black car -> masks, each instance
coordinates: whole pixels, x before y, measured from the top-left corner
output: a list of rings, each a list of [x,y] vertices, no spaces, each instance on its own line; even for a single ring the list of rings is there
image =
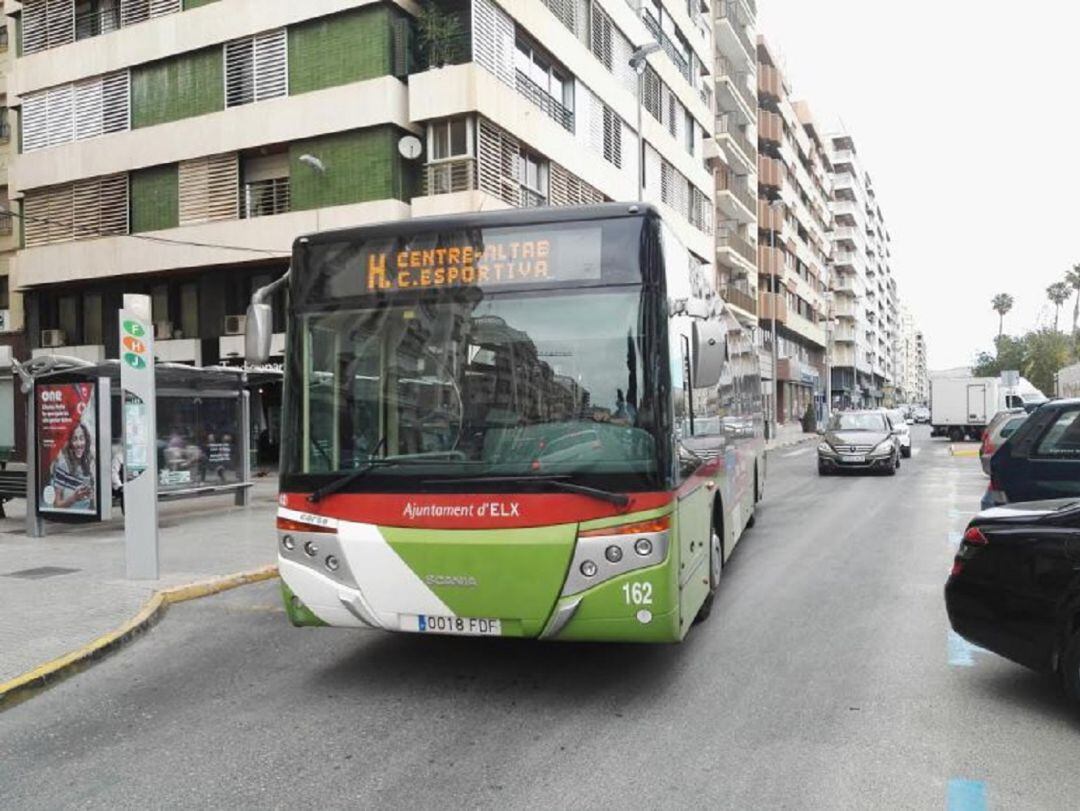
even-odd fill
[[[1080,399],[1048,401],[1035,410],[995,452],[990,462],[991,483],[985,503],[999,504],[1062,498],[1080,498]]]
[[[901,449],[895,431],[886,414],[880,410],[843,412],[834,415],[818,449],[818,471],[821,476],[842,471],[875,471],[893,475],[900,466]]]
[[[1014,504],[985,511],[972,520],[960,544],[944,593],[950,623],[955,631],[970,642],[1037,671],[1058,672],[1070,697],[1080,703],[1080,500],[1068,499]]]

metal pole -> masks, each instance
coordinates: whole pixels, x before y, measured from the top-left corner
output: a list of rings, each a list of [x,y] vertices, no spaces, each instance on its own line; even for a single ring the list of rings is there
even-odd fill
[[[642,108],[643,84],[644,68],[638,70],[637,81],[637,126],[638,156],[639,161],[637,182],[638,190],[637,198],[639,202],[643,202],[644,176],[644,143],[642,129]]]
[[[772,272],[770,282],[770,287],[772,295],[772,323],[771,327],[772,337],[772,378],[773,400],[773,424],[772,437],[776,437],[779,422],[778,415],[779,398],[778,387],[778,376],[777,317],[778,311],[777,290],[775,235],[775,228],[771,227],[770,233],[771,260]],[[771,205],[769,210],[774,210]]]

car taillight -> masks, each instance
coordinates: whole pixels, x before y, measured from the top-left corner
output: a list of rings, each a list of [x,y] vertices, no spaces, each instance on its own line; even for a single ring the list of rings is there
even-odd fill
[[[973,526],[968,528],[963,537],[963,542],[969,545],[976,546],[983,546],[988,545],[989,541],[977,526]]]
[[[982,448],[984,455],[992,455],[994,451],[994,447],[991,441],[989,431],[983,434]]]
[[[995,505],[1003,505],[1008,503],[1008,498],[997,479],[992,476],[989,487],[989,493]]]

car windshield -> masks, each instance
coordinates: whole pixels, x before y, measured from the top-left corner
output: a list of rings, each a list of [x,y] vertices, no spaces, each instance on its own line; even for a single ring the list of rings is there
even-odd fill
[[[842,413],[835,416],[830,426],[831,431],[851,431],[884,432],[888,430],[885,415],[878,413]]]
[[[906,419],[904,412],[900,410],[891,410],[887,412],[889,418],[894,425],[901,425],[905,423]]]

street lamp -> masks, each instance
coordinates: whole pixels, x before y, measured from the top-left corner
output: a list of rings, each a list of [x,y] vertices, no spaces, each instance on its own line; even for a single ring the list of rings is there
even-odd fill
[[[644,177],[644,143],[642,130],[643,78],[646,65],[646,58],[651,54],[660,50],[660,45],[656,42],[649,42],[635,49],[629,60],[629,64],[637,76],[637,141],[638,167],[637,198],[640,203],[643,199]]]
[[[772,345],[771,349],[772,359],[772,422],[770,436],[775,438],[778,426],[777,414],[778,410],[778,378],[777,313],[778,309],[777,294],[777,283],[775,241],[776,229],[770,226],[770,280],[769,284],[771,295],[771,331]],[[785,205],[783,200],[778,196],[769,201],[768,207],[771,212],[782,212]]]
[[[325,176],[327,170],[323,161],[319,158],[309,153],[305,153],[300,156],[298,160],[302,163],[311,167],[320,179]],[[320,216],[321,200],[317,202],[315,210],[316,228],[317,233],[321,230],[320,225]]]

